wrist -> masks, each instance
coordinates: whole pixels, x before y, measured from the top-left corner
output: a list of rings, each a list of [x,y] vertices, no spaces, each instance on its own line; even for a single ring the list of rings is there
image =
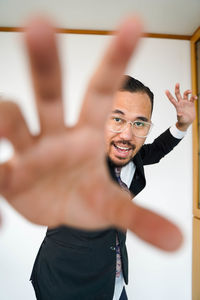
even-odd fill
[[[190,125],[191,124],[186,124],[178,122],[176,124],[177,129],[179,129],[181,131],[187,131],[187,130]]]

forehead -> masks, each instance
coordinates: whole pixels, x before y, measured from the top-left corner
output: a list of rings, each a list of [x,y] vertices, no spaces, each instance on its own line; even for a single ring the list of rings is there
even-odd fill
[[[132,93],[127,91],[118,91],[115,96],[114,101],[113,99],[112,111],[117,110],[118,110],[122,111],[127,118],[132,119],[133,119],[139,116],[143,116],[149,119],[150,121],[151,117],[151,102],[149,97],[146,93],[136,92]]]

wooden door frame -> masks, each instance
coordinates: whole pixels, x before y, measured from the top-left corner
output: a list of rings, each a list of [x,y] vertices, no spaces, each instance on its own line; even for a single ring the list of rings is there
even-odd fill
[[[198,132],[198,115],[197,113],[197,117],[193,124],[193,215],[199,218],[200,218],[199,199],[199,171],[198,152],[199,147],[198,144],[198,139],[199,141]],[[191,68],[192,86],[192,90],[194,94],[197,94],[197,77],[196,56],[196,51],[195,46],[196,42],[200,39],[200,26],[195,32],[191,38]],[[196,104],[196,109],[198,109],[197,102]]]
[[[192,300],[200,300],[200,287],[199,283],[200,273],[200,220],[199,195],[199,160],[198,156],[199,146],[198,119],[198,106],[196,101],[196,106],[197,116],[193,124],[193,238],[192,261]],[[191,38],[191,69],[192,85],[192,89],[193,93],[197,95],[198,91],[197,80],[197,75],[196,52],[196,43],[200,38],[200,26],[195,32]]]

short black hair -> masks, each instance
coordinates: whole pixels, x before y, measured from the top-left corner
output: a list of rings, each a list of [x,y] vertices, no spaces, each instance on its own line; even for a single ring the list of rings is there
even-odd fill
[[[153,92],[146,86],[143,83],[136,79],[128,75],[124,75],[123,78],[123,83],[120,89],[118,90],[123,91],[128,91],[134,93],[138,92],[145,93],[149,96],[151,103],[152,108],[151,112],[153,110],[154,96]]]

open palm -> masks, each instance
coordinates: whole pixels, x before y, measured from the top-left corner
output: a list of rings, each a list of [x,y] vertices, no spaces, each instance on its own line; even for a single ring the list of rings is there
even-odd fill
[[[166,94],[167,96],[170,101],[174,106],[176,110],[178,123],[178,127],[183,130],[186,131],[188,127],[192,124],[195,119],[196,116],[195,101],[197,98],[197,96],[193,95],[191,90],[186,90],[183,94],[183,96],[181,95],[179,82],[175,86],[175,93],[176,99],[173,97],[171,93],[167,89]]]
[[[181,244],[181,232],[172,224],[162,217],[136,205],[130,201],[130,195],[118,187],[110,178],[105,161],[104,136],[104,125],[112,103],[112,98],[119,87],[124,70],[141,34],[141,26],[138,20],[128,19],[122,24],[117,35],[111,43],[93,77],[92,77],[85,95],[83,105],[78,123],[72,128],[65,128],[63,116],[61,75],[59,60],[56,46],[54,30],[45,20],[36,19],[30,23],[26,33],[26,40],[29,56],[37,106],[40,122],[41,131],[39,136],[32,136],[29,132],[23,117],[18,107],[12,102],[0,102],[0,137],[6,137],[11,141],[15,149],[15,154],[12,159],[0,166],[0,194],[21,214],[34,223],[50,226],[56,226],[60,224],[64,224],[85,229],[95,229],[110,226],[117,226],[123,228],[129,228],[143,239],[165,250],[174,250]]]

